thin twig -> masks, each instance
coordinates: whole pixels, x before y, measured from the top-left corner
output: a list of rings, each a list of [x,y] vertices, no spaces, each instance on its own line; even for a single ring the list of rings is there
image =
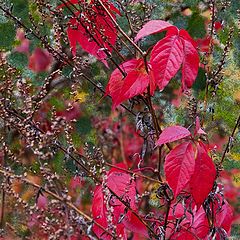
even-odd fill
[[[231,149],[229,149],[231,145],[231,143],[234,137],[236,131],[240,124],[240,114],[239,116],[234,127],[232,132],[228,140],[228,142],[223,153],[220,163],[220,166],[222,166],[224,160],[226,155],[229,151]]]
[[[138,172],[133,171],[123,168],[117,166],[109,163],[105,163],[106,165],[112,168],[114,168],[125,172],[130,174],[135,175],[142,178],[146,179],[152,182],[155,182],[160,184],[163,183],[159,180],[157,180],[145,175],[137,173]]]

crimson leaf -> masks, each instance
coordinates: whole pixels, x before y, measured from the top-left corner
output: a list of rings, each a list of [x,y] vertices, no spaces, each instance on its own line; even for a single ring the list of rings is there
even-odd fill
[[[183,138],[190,136],[191,134],[189,130],[181,126],[172,126],[165,128],[160,135],[159,139],[157,140],[156,145],[160,145],[171,142],[182,139]]]
[[[202,134],[206,135],[206,133],[201,127],[200,120],[198,116],[196,117],[195,126],[194,134],[196,137],[197,134],[201,135]]]
[[[142,59],[132,59],[120,65],[120,68],[126,73],[126,77],[124,78],[122,74],[118,68],[114,70],[111,76],[106,89],[106,94],[108,94],[112,97],[113,103],[113,108],[114,108],[124,101],[131,98],[135,96],[143,93],[146,89],[150,82],[150,78],[145,69],[144,63]]]
[[[106,56],[106,51],[112,52],[112,45],[115,45],[116,40],[117,36],[117,31],[110,17],[106,14],[102,14],[98,8],[93,5],[93,9],[96,14],[91,14],[87,11],[83,12],[76,12],[70,20],[68,24],[67,32],[69,40],[73,55],[76,55],[76,47],[77,43],[87,52],[94,56],[103,62],[107,67]],[[110,7],[110,11],[112,8],[112,17],[115,18],[115,16],[113,13],[117,11],[111,4]],[[73,0],[73,4],[77,3]],[[104,31],[104,35],[102,34]]]
[[[192,195],[198,207],[202,204],[208,195],[211,190],[213,186],[214,181],[216,177],[216,170],[214,164],[212,160],[208,155],[207,150],[203,143],[200,142],[197,147],[197,154],[194,173],[192,176],[191,183],[190,181],[191,191]]]
[[[108,2],[108,0],[102,0],[102,1],[106,7],[110,9],[111,13],[116,13],[120,15],[121,15],[120,11],[114,6],[114,4]],[[68,0],[70,1],[66,1],[66,3],[61,4],[57,7],[59,8],[62,8],[67,6],[71,6],[72,4],[75,5],[73,4],[78,4],[79,2],[83,2],[84,4],[85,0]],[[88,4],[94,4],[95,1],[93,0]]]
[[[101,186],[97,186],[94,192],[94,195],[92,207],[92,214],[95,221],[107,229],[108,225],[107,218],[107,208],[105,204],[104,203],[104,199],[103,190]],[[96,235],[97,236],[102,239],[108,240],[113,239],[108,234],[104,232],[104,230],[99,227],[95,224],[93,226],[93,231]],[[116,234],[119,235],[124,235],[124,225],[121,223],[116,225]],[[116,219],[114,219],[114,223],[116,223]],[[114,214],[116,210],[115,209]]]
[[[229,234],[231,229],[231,225],[233,220],[233,211],[231,207],[227,201],[225,200],[220,196],[219,195],[219,199],[222,199],[222,205],[223,206],[219,207],[219,203],[216,198],[213,206],[214,208],[213,210],[215,214],[215,225],[220,228],[222,228]]]
[[[184,36],[182,38],[181,37],[184,48],[183,49],[184,53],[183,56],[184,56],[183,60],[182,69],[182,87],[184,90],[191,87],[193,84],[196,78],[198,73],[199,63],[199,58],[198,53],[196,49],[193,44],[193,41],[185,30],[180,30],[180,36]],[[186,41],[185,36],[189,36]]]
[[[192,230],[192,232],[195,232],[195,236],[196,235],[201,239],[205,239],[203,238],[207,236],[209,230],[209,226],[205,211],[204,210],[202,206],[201,208],[199,208],[195,215],[193,219]]]
[[[94,196],[92,206],[92,211],[93,217],[98,223],[107,228],[108,227],[107,220],[109,213],[108,209],[111,207],[113,208],[112,217],[113,217],[112,221],[115,226],[116,224],[116,232],[119,237],[120,235],[126,239],[125,228],[130,228],[131,231],[146,235],[147,235],[146,227],[137,219],[133,215],[130,210],[126,212],[126,206],[120,201],[110,192],[109,194],[104,196],[104,191],[106,191],[106,187],[102,186],[97,186],[94,192]],[[132,180],[130,175],[121,170],[113,168],[107,173],[107,179],[106,183],[107,187],[112,191],[124,201],[130,205],[131,209],[136,210],[135,196],[136,196],[135,182]],[[104,239],[111,239],[110,236],[105,235],[104,231],[95,224],[94,223],[93,228],[94,232],[101,240],[104,234]],[[121,164],[117,166],[123,167]]]
[[[151,53],[150,59],[150,63],[152,67],[152,70],[156,83],[162,91],[168,83],[176,74],[182,65],[182,85],[183,91],[191,87],[197,77],[199,65],[199,58],[198,53],[196,49],[196,44],[187,31],[183,30],[179,31],[176,27],[167,28],[168,30],[166,37],[159,41],[154,47]]]
[[[183,47],[184,47],[181,39],[178,35],[172,34],[167,36],[158,42],[154,47],[151,53],[150,60],[150,65],[151,63],[153,73],[156,83],[160,89],[161,90],[163,90],[170,80],[175,76],[177,72],[180,68],[183,61]]]
[[[157,33],[162,31],[167,30],[172,27],[175,28],[173,25],[165,21],[159,20],[152,20],[148,22],[147,22],[143,27],[138,33],[136,37],[135,38],[135,42],[144,37],[152,34]]]
[[[166,157],[164,166],[164,170],[166,175],[166,179],[173,191],[175,197],[180,193],[189,182],[193,174],[194,170],[195,163],[194,156],[194,150],[192,145],[191,142],[184,142],[176,147],[172,150],[170,152]]]
[[[53,60],[52,56],[47,50],[39,48],[36,48],[33,52],[31,56],[29,58],[29,65],[28,67],[34,72],[38,73],[49,70],[49,69],[51,65]]]

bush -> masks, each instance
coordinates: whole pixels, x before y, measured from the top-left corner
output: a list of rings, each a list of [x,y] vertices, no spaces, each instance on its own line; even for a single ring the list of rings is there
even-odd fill
[[[239,218],[240,137],[239,132],[240,74],[239,17],[240,3],[236,1],[201,1],[197,0],[163,1],[54,0],[36,1],[0,0],[0,90],[0,175],[1,183],[0,238],[5,239],[171,239],[226,239],[230,236],[238,238]]]

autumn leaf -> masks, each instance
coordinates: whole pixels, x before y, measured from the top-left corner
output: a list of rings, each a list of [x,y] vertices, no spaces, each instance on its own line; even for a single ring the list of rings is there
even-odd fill
[[[109,7],[110,12],[114,14],[115,13],[119,15],[121,15],[120,11],[114,6],[115,5],[111,3],[107,0],[102,0],[102,2],[108,9]],[[66,5],[65,3],[59,5],[58,8],[62,8],[68,6],[75,5],[73,4],[78,4],[80,2],[84,2],[82,3],[86,2],[86,0],[70,0],[66,1]],[[95,0],[87,0],[88,3],[90,4],[94,4]]]
[[[19,28],[18,27],[16,35],[16,39],[19,41],[19,45],[17,47],[16,45],[15,51],[22,53],[28,54],[29,52],[30,40],[25,37],[25,33],[23,29]]]
[[[211,207],[211,211],[213,215],[214,226],[216,227],[216,239],[222,239],[220,235],[224,234],[224,236],[229,236],[231,230],[231,226],[234,219],[233,215],[233,211],[231,206],[229,204],[223,197],[222,195],[218,193],[218,194],[215,195],[215,198],[210,207]]]
[[[140,94],[144,93],[146,89],[150,82],[150,78],[145,69],[145,67],[144,63],[142,59],[132,59],[120,65],[119,68],[125,73],[126,77],[124,77],[120,70],[118,68],[113,71],[111,75],[110,79],[106,88],[106,94],[108,94],[112,97],[113,105],[113,109],[117,107],[118,105],[124,101]]]
[[[117,37],[116,30],[112,22],[108,16],[96,15],[93,19],[89,19],[90,23],[85,21],[80,18],[80,20],[77,19],[81,12],[78,12],[74,14],[76,17],[71,18],[68,25],[67,32],[69,40],[73,55],[76,55],[76,49],[77,43],[87,52],[94,56],[98,59],[102,61],[107,67],[108,65],[106,59],[107,56],[106,51],[112,52],[112,46],[110,45],[115,45],[116,39]],[[99,31],[95,32],[93,25],[96,25],[96,29],[101,29],[104,33],[104,41],[103,37]]]
[[[151,53],[150,60],[150,65],[151,63],[153,73],[157,84],[160,90],[163,90],[168,83],[176,74],[180,68],[183,61],[183,45],[180,37],[179,36],[174,34],[175,35],[169,35],[158,42],[154,47]]]
[[[180,30],[180,31],[179,35],[182,36],[181,41],[182,39],[183,48],[183,52],[184,52],[183,56],[182,71],[182,87],[185,91],[188,87],[189,89],[193,84],[196,78],[198,73],[199,63],[199,58],[198,53],[195,46],[192,44],[194,44],[191,38],[185,30]]]
[[[165,128],[160,135],[159,139],[157,140],[156,145],[161,145],[167,143],[168,143],[179,140],[186,137],[190,136],[191,134],[189,130],[181,126],[171,126],[166,128]]]
[[[170,29],[171,28],[176,28],[176,27],[169,23],[165,21],[159,20],[151,20],[147,22],[138,33],[135,38],[135,42],[136,42],[140,39],[146,36]]]
[[[215,203],[215,207],[219,209],[217,211],[216,209],[215,222],[216,226],[219,227],[223,228],[228,234],[230,234],[231,226],[233,219],[233,212],[232,208],[226,200],[223,200],[222,205],[220,209],[218,207],[219,204],[216,201]]]
[[[29,69],[30,69],[34,72],[38,73],[43,72],[49,70],[49,69],[51,65],[53,60],[52,56],[47,50],[39,48],[36,48],[32,54],[29,58]]]
[[[73,96],[73,100],[76,102],[83,103],[86,101],[87,97],[89,94],[83,91],[76,91]]]
[[[142,38],[149,35],[166,30],[167,32],[166,37],[157,42],[152,51],[150,55],[150,63],[155,81],[155,83],[159,88],[162,91],[169,82],[176,74],[182,65],[182,89],[185,90],[191,87],[197,77],[199,65],[199,58],[198,53],[196,49],[197,45],[195,41],[191,37],[186,30],[181,30],[165,21],[159,20],[151,20],[143,26],[143,27],[138,33],[135,39],[137,41]]]
[[[196,117],[195,126],[194,134],[196,137],[197,134],[202,135],[200,134],[206,135],[206,132],[201,128],[200,121],[199,117],[198,116]]]
[[[193,220],[193,224],[191,225],[191,229],[193,233],[199,237],[201,239],[205,239],[203,238],[207,236],[209,230],[209,226],[205,211],[204,211],[203,207],[200,207],[194,215]]]
[[[85,51],[94,56],[101,61],[108,67],[108,64],[106,60],[107,55],[106,52],[112,53],[112,48],[115,44],[117,36],[117,32],[116,28],[113,23],[110,16],[106,13],[103,14],[101,10],[94,5],[94,1],[90,1],[88,4],[93,8],[90,12],[86,10],[82,12],[75,12],[73,17],[69,20],[68,24],[67,33],[72,51],[73,55],[76,55],[77,44],[79,44]],[[111,15],[114,19],[116,18],[115,14],[120,14],[119,10],[111,3],[106,0],[101,2],[109,9]],[[75,0],[71,0],[64,4],[59,5],[58,8],[66,7],[73,4],[73,5],[79,2]],[[90,14],[93,9],[96,14]]]
[[[194,150],[191,142],[184,142],[176,147],[172,150],[170,152],[166,157],[164,166],[164,170],[166,175],[166,179],[173,191],[175,197],[180,193],[189,182],[194,172],[195,163],[194,154]]]
[[[133,232],[148,235],[145,226],[137,219],[133,215],[131,211],[127,210],[126,206],[112,194],[112,192],[118,196],[124,201],[130,205],[131,209],[136,210],[137,207],[135,202],[136,190],[136,186],[135,181],[133,181],[130,175],[121,170],[115,169],[117,168],[112,168],[107,175],[107,179],[106,186],[111,190],[109,194],[104,197],[104,191],[105,191],[103,186],[97,186],[94,192],[94,196],[92,206],[92,210],[93,218],[96,219],[95,221],[107,228],[108,208],[111,207],[113,208],[112,217],[113,217],[112,221],[116,226],[116,231],[118,236],[121,235],[125,239],[127,239],[125,233],[127,227]],[[104,239],[111,239],[110,236],[105,236],[105,232],[94,223],[93,229],[94,233],[99,237],[104,237]],[[126,168],[122,163],[119,167]]]
[[[208,155],[207,150],[203,143],[200,142],[197,146],[197,154],[194,172],[192,176],[190,184],[191,188],[191,192],[194,199],[198,207],[202,204],[210,192],[213,186],[216,176],[216,170],[214,164],[212,160]]]

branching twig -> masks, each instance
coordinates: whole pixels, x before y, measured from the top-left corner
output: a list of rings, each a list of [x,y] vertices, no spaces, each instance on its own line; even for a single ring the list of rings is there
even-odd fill
[[[33,182],[26,178],[21,177],[20,179],[18,176],[11,173],[7,171],[2,168],[0,168],[0,173],[6,177],[10,177],[15,179],[19,179],[23,182],[24,182],[48,194],[54,198],[65,204],[72,209],[76,211],[79,215],[83,216],[86,220],[95,224],[100,228],[106,233],[115,239],[117,239],[116,236],[115,236],[104,227],[89,216],[76,207],[73,203],[68,200],[61,197],[48,189],[44,188],[44,187],[39,185],[39,184]]]
[[[54,49],[47,43],[32,30],[30,29],[17,18],[11,14],[8,10],[4,9],[0,4],[0,9],[20,26],[24,28],[28,33],[30,33],[34,36],[41,41],[44,41],[43,44],[45,44],[46,47],[47,45],[50,50],[55,53],[64,61],[71,67],[73,68],[74,66],[70,61],[63,56],[59,52]],[[106,94],[106,93],[98,84],[93,81],[87,76],[83,73],[82,73],[79,75],[89,82],[98,90],[104,94]],[[136,114],[130,109],[123,104],[120,104],[120,106],[124,108],[127,111],[133,115],[136,116]],[[105,96],[107,96],[111,98],[111,96],[107,95]]]

